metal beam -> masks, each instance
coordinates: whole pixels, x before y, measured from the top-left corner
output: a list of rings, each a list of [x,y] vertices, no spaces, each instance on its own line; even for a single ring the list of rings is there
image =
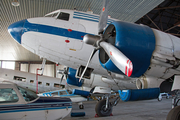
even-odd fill
[[[156,29],[157,27],[159,31],[160,29],[151,19],[147,14],[146,16],[156,27]]]
[[[168,6],[172,4],[174,1],[175,0],[172,0],[170,1],[163,6]],[[158,12],[152,17],[151,18],[152,22],[159,14]],[[163,9],[159,11],[161,13],[166,9]],[[149,26],[151,23],[151,21],[149,21],[148,24]]]
[[[171,6],[167,7],[162,7],[156,8],[153,10],[157,10],[168,9],[180,8],[180,6]]]
[[[180,34],[170,33],[169,34],[177,36],[180,36]]]

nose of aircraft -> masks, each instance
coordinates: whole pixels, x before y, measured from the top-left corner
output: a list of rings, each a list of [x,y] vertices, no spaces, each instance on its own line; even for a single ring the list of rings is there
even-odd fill
[[[15,40],[21,44],[21,37],[23,33],[23,30],[24,24],[26,20],[27,19],[16,22],[12,24],[8,27],[8,31]]]

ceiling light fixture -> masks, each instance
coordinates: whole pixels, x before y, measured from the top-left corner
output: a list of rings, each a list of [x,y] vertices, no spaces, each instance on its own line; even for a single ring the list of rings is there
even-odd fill
[[[14,6],[19,6],[20,5],[18,1],[16,0],[14,0],[10,3]]]

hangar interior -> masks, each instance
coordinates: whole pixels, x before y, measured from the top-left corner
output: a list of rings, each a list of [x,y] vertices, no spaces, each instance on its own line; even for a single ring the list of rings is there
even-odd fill
[[[36,55],[30,52],[15,42],[8,32],[7,29],[9,25],[17,21],[29,18],[36,17],[41,17],[48,13],[58,9],[68,9],[82,11],[87,12],[85,11],[90,11],[96,14],[100,14],[102,4],[102,0],[43,0],[16,0],[19,2],[19,6],[13,6],[12,3],[14,0],[1,0],[1,16],[0,21],[1,19],[0,36],[0,68],[8,68],[23,71],[34,73],[36,72],[36,69],[41,67],[42,60]],[[127,0],[126,2],[117,0],[111,0],[109,7],[109,15],[113,18],[119,19],[119,20],[131,22],[139,24],[143,24],[148,26],[165,32],[176,36],[180,38],[180,0],[156,0],[148,1],[150,0],[141,1],[143,0],[138,1],[137,5],[134,5],[134,2],[131,0]],[[64,65],[57,66],[54,62],[47,61],[44,73],[44,75],[55,77],[62,77],[57,75],[56,74],[56,69],[63,69]]]

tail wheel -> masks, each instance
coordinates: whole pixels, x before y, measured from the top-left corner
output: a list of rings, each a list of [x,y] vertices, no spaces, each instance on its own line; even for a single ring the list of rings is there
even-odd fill
[[[112,112],[112,108],[109,104],[107,110],[106,108],[106,100],[104,99],[105,100],[100,100],[96,105],[95,110],[98,116],[101,117],[110,116],[110,115]]]
[[[180,106],[177,106],[171,110],[168,114],[166,120],[180,120]]]

